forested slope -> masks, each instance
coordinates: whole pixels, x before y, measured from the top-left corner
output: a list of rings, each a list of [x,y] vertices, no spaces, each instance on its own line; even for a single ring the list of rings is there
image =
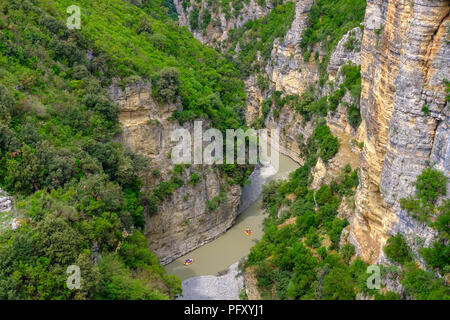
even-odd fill
[[[166,299],[180,293],[180,281],[166,274],[155,256],[147,250],[147,241],[143,235],[145,208],[152,200],[141,193],[140,172],[145,169],[148,160],[126,149],[116,141],[121,132],[118,120],[119,106],[109,99],[107,91],[113,80],[123,85],[143,79],[153,82],[153,96],[160,101],[179,103],[179,109],[173,116],[181,122],[195,118],[208,118],[220,128],[241,126],[243,120],[242,109],[245,96],[242,82],[234,65],[215,51],[202,45],[185,28],[181,28],[167,15],[168,11],[161,1],[142,1],[139,5],[117,0],[76,2],[81,9],[81,30],[69,30],[66,26],[68,1],[1,1],[0,6],[0,186],[15,197],[15,215],[20,218],[20,227],[15,230],[7,230],[0,235],[0,299]],[[66,286],[67,267],[73,264],[80,266],[82,275],[81,290],[70,291]]]

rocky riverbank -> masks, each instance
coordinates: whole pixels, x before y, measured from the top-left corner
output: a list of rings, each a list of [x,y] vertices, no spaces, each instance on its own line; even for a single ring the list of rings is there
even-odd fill
[[[239,294],[244,286],[244,279],[238,268],[238,261],[227,269],[224,274],[215,276],[203,276],[190,278],[182,282],[183,296],[178,298],[178,300],[239,300]]]

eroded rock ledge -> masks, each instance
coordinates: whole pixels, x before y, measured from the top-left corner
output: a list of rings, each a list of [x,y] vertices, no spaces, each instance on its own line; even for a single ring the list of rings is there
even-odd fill
[[[146,214],[146,227],[145,234],[148,239],[150,250],[159,256],[163,265],[211,241],[219,236],[232,226],[236,217],[241,195],[241,187],[237,185],[229,185],[219,171],[207,166],[193,166],[184,169],[179,177],[186,183],[158,205],[158,213],[152,215]],[[178,122],[169,119],[177,105],[163,105],[155,102],[151,96],[151,85],[147,83],[137,83],[123,88],[115,85],[110,88],[110,95],[121,107],[120,121],[123,129],[122,142],[133,151],[146,156],[150,159],[149,169],[143,175],[146,190],[151,191],[163,181],[167,181],[172,177],[174,165],[168,157],[176,143],[171,141],[171,135],[174,130],[181,128]],[[207,203],[219,195],[222,191],[226,195],[216,210],[208,210]],[[200,182],[195,185],[188,183],[190,177],[194,172],[201,177]],[[183,128],[193,131],[192,124],[185,124]]]
[[[415,189],[412,183],[427,165],[432,164],[450,177],[450,152],[448,135],[449,113],[445,100],[445,86],[443,80],[450,70],[450,50],[448,38],[450,3],[444,0],[390,1],[367,0],[366,26],[362,47],[362,85],[361,108],[365,131],[364,146],[360,163],[360,184],[356,198],[357,212],[351,224],[350,234],[355,241],[365,259],[374,261],[382,257],[382,247],[391,235],[400,232],[408,237],[411,246],[415,247],[413,238],[420,237],[424,239],[427,246],[434,236],[430,229],[409,217],[399,206],[399,200],[413,194]],[[367,21],[374,16],[380,23],[379,28],[373,28]],[[426,115],[422,110],[425,104],[431,112]]]

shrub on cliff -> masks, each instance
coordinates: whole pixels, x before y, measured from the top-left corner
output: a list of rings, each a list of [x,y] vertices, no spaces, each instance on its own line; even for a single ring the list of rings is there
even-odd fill
[[[275,39],[284,37],[291,25],[295,17],[295,4],[289,1],[284,4],[277,6],[266,16],[257,20],[247,22],[241,27],[230,31],[229,41],[233,49],[239,44],[240,49],[237,58],[243,76],[246,77],[263,69],[270,57]],[[257,59],[259,55],[262,59]],[[236,0],[236,3],[241,2]]]
[[[162,102],[173,103],[175,102],[179,91],[179,73],[177,69],[172,67],[168,67],[161,70],[154,81],[154,92],[159,98]]]
[[[413,256],[411,251],[403,236],[399,232],[397,235],[392,237],[388,239],[386,245],[384,249],[386,256],[389,260],[402,264],[413,261]]]
[[[435,215],[437,211],[435,205],[438,198],[447,194],[446,186],[447,182],[447,177],[441,172],[437,170],[429,168],[425,168],[417,178],[417,180],[414,184],[416,187],[416,197],[410,197],[399,200],[402,208],[410,212],[414,218],[424,221],[428,220],[429,216]]]
[[[443,173],[439,171],[430,168],[426,168],[417,178],[417,180],[415,184],[416,188],[416,193],[417,197],[425,201],[433,203],[436,201],[439,196],[445,196],[447,192],[446,187],[447,179]]]
[[[328,126],[326,124],[316,127],[312,135],[312,138],[315,139],[318,144],[319,150],[319,155],[326,164],[339,150],[339,140],[333,136]]]

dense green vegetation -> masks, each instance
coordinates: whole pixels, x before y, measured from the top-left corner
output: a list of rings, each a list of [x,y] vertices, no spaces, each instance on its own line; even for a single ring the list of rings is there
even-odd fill
[[[295,16],[295,4],[290,1],[282,5],[277,6],[266,16],[258,20],[253,21],[249,21],[240,28],[231,30],[228,41],[231,43],[230,50],[230,55],[235,55],[235,50],[238,45],[240,49],[236,57],[237,62],[244,77],[257,73],[263,69],[269,60],[273,47],[273,43],[276,38],[283,38],[292,24]]]
[[[426,221],[436,214],[436,202],[440,196],[446,196],[447,192],[446,187],[447,179],[442,172],[427,167],[417,178],[417,180],[414,185],[416,186],[416,197],[411,197],[401,200],[401,206],[412,214],[413,217],[422,221]]]
[[[389,238],[384,248],[385,253],[387,258],[392,261],[402,264],[413,261],[413,256],[404,238],[400,233],[395,236]]]
[[[234,64],[215,51],[202,45],[184,28],[179,28],[174,20],[172,1],[78,1],[82,16],[81,30],[69,30],[65,24],[67,17],[66,8],[74,3],[65,0],[53,1],[41,0],[19,1],[0,0],[0,53],[0,185],[16,198],[17,213],[23,218],[20,229],[6,231],[0,235],[0,299],[168,299],[180,293],[180,281],[166,274],[155,256],[148,251],[146,238],[142,234],[145,214],[156,211],[156,202],[184,183],[176,175],[157,189],[158,195],[141,195],[139,173],[147,166],[147,159],[132,153],[116,141],[121,129],[118,122],[119,108],[108,96],[108,89],[114,78],[118,85],[144,80],[152,80],[154,97],[161,102],[179,103],[180,107],[173,117],[181,122],[197,118],[208,118],[219,128],[235,128],[242,125],[245,98],[244,85]],[[82,289],[71,291],[66,286],[66,268],[72,264],[80,265],[82,274]],[[197,183],[195,175],[190,181]]]
[[[171,18],[175,20],[178,20],[178,15],[175,4],[174,4],[173,0],[163,0],[162,4],[167,10],[167,15]]]
[[[450,201],[446,198],[440,206],[436,208],[436,203],[440,197],[446,196],[446,187],[447,179],[440,171],[426,167],[418,177],[414,185],[416,186],[416,198],[411,198],[403,199],[401,203],[403,208],[409,211],[413,217],[418,219],[422,222],[428,222],[431,227],[435,228],[438,232],[438,236],[435,242],[429,247],[423,247],[418,250],[420,255],[426,263],[427,271],[419,268],[416,261],[418,257],[411,251],[404,237],[400,234],[395,235],[388,240],[384,250],[388,259],[401,265],[400,275],[402,276],[400,281],[404,288],[404,295],[411,298],[425,300],[427,299],[432,300],[450,299],[450,288],[446,284],[444,279],[436,276],[437,273],[444,277],[448,276],[450,268],[450,247],[448,243],[450,208]]]
[[[331,299],[342,300],[355,299],[358,292],[367,293],[366,283],[368,275],[366,272],[367,264],[358,258],[352,261],[355,251],[353,246],[349,244],[339,247],[340,235],[347,222],[337,218],[337,210],[344,196],[351,197],[358,183],[356,171],[351,171],[350,165],[346,167],[345,171],[329,185],[324,185],[317,191],[307,189],[311,169],[306,164],[290,175],[289,180],[281,182],[272,182],[265,186],[263,192],[263,206],[270,215],[265,222],[265,233],[262,240],[252,249],[246,262],[246,267],[253,267],[258,281],[258,287],[264,299]],[[280,227],[281,224],[291,217],[296,217],[296,223]],[[281,208],[286,208],[282,213],[278,214]]]
[[[178,93],[181,98],[182,110],[173,116],[181,122],[193,120],[195,118],[210,118],[216,128],[236,128],[243,124],[243,114],[246,96],[243,83],[233,62],[225,58],[214,50],[203,45],[194,39],[191,33],[185,28],[180,28],[174,20],[164,18],[161,1],[142,1],[142,8],[137,8],[124,1],[114,0],[93,4],[87,1],[79,1],[77,5],[82,8],[82,27],[80,31],[96,45],[96,50],[107,54],[115,76],[121,77],[123,82],[140,80],[140,78],[152,79],[156,89],[160,92],[165,89],[164,85],[166,81],[159,82],[163,68],[177,68],[179,82]],[[55,13],[60,18],[66,18],[65,9],[71,2],[62,0],[53,5],[59,10]]]
[[[300,45],[303,51],[305,60],[309,60],[311,55],[316,50],[316,45],[320,45],[321,50],[326,52],[326,56],[320,61],[321,77],[320,83],[324,85],[328,78],[326,71],[332,51],[345,34],[353,28],[360,26],[364,19],[366,4],[366,0],[317,0],[313,4],[309,14],[308,26],[305,30],[302,36],[302,41]]]
[[[274,91],[270,97],[262,102],[262,117],[256,120],[253,125],[257,127],[263,125],[268,113],[272,110],[274,119],[278,120],[282,109],[286,106],[295,109],[298,113],[302,115],[305,121],[310,121],[315,118],[322,118],[327,116],[329,112],[335,112],[348,91],[354,103],[352,105],[344,104],[347,108],[347,114],[350,125],[356,130],[362,121],[359,107],[359,103],[361,92],[361,77],[360,66],[347,64],[342,67],[341,74],[342,72],[343,82],[338,88],[334,88],[334,84],[330,84],[331,94],[320,97],[318,90],[311,85],[301,96],[293,95],[285,95],[280,91]],[[261,75],[258,79],[261,88],[265,86],[264,79]]]
[[[172,0],[134,0],[76,1],[82,12],[82,29],[70,31],[65,25],[66,8],[74,3],[68,0],[0,0],[0,186],[14,196],[21,227],[0,233],[0,299],[170,299],[182,293],[180,280],[165,273],[156,256],[149,252],[147,240],[143,233],[146,214],[156,214],[160,203],[186,184],[197,185],[203,177],[200,170],[184,176],[185,166],[175,166],[169,179],[162,182],[159,170],[151,172],[158,185],[149,193],[141,193],[140,173],[147,168],[148,159],[133,153],[117,142],[120,133],[118,105],[109,98],[108,91],[111,85],[122,86],[132,82],[151,81],[154,99],[161,104],[168,103],[179,106],[172,119],[182,123],[203,117],[220,130],[243,127],[245,122],[246,94],[242,79],[256,74],[258,87],[265,93],[270,89],[269,81],[262,72],[268,61],[276,38],[282,39],[294,19],[296,3],[270,0],[276,8],[264,18],[249,22],[230,32],[228,53],[224,55],[197,42],[186,27],[178,27],[176,9]],[[305,142],[299,135],[298,140],[305,164],[290,175],[288,180],[271,182],[263,189],[263,206],[267,213],[264,238],[251,250],[245,265],[254,269],[263,298],[286,299],[355,299],[359,293],[381,299],[450,299],[450,292],[443,279],[449,272],[450,200],[445,199],[447,179],[441,172],[427,167],[416,180],[416,196],[401,200],[401,206],[415,218],[437,230],[438,236],[431,246],[414,251],[409,248],[407,240],[400,233],[387,240],[384,252],[393,265],[385,270],[398,273],[404,290],[401,295],[390,292],[384,294],[368,290],[366,285],[368,264],[355,257],[355,248],[349,243],[340,245],[342,231],[349,223],[338,217],[338,208],[344,200],[351,207],[358,182],[357,172],[347,165],[340,175],[317,190],[307,189],[311,181],[311,170],[320,157],[326,164],[339,151],[339,140],[333,136],[323,117],[335,111],[348,92],[355,104],[346,105],[349,123],[356,129],[360,123],[359,99],[361,92],[360,67],[349,64],[342,67],[343,83],[337,87],[330,82],[330,94],[323,97],[313,85],[299,97],[276,91],[262,104],[262,116],[253,126],[261,128],[270,111],[276,120],[285,106],[293,108],[307,121],[315,121],[315,130]],[[316,0],[313,5],[301,45],[306,60],[319,57],[318,46],[327,54],[320,62],[320,85],[324,85],[328,77],[326,71],[331,53],[342,36],[363,21],[365,0]],[[208,9],[200,10],[200,0],[183,0],[184,11],[190,8],[189,19],[191,29],[205,31],[214,21],[211,13],[224,12],[227,19],[238,16],[247,0],[208,0]],[[222,171],[229,184],[243,184],[250,171],[247,166],[224,165],[212,169]],[[81,267],[82,285],[80,290],[68,290],[66,269],[70,264]],[[220,195],[206,202],[208,212],[215,212],[226,199],[226,189],[221,189]],[[351,36],[344,47],[352,51],[358,44]],[[418,257],[426,263],[426,271],[418,267]],[[431,111],[425,104],[422,110],[427,116]],[[450,82],[445,80],[447,101]],[[281,227],[291,217],[295,222]],[[263,7],[267,0],[256,0]]]

